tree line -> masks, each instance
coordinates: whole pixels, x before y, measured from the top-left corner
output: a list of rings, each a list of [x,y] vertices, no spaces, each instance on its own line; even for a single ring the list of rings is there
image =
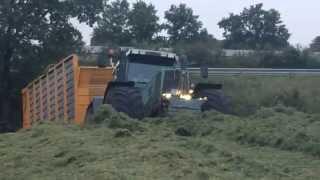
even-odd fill
[[[142,1],[138,1],[132,4],[131,9],[128,0],[115,0],[105,7],[102,13],[102,17],[97,20],[97,27],[95,27],[91,43],[93,45],[107,45],[130,46],[145,44],[155,44],[159,43],[164,46],[168,46],[183,41],[190,41],[206,39],[213,39],[213,36],[209,34],[206,29],[202,27],[203,23],[199,20],[199,16],[194,15],[193,10],[184,4],[177,5],[172,5],[165,13],[166,23],[159,23],[160,17],[157,16],[157,11],[154,5]],[[161,35],[165,33],[168,35]]]
[[[218,40],[211,34],[207,30],[192,9],[185,4],[171,5],[165,13],[163,18],[165,22],[161,23],[155,5],[140,0],[131,4],[126,0],[52,0],[48,1],[30,0],[1,0],[0,5],[0,128],[11,129],[13,130],[21,126],[21,98],[20,93],[22,88],[35,77],[44,70],[47,65],[53,63],[71,53],[78,52],[84,45],[80,31],[70,21],[76,19],[81,23],[85,23],[94,28],[93,36],[91,41],[91,45],[116,46],[129,46],[155,48],[164,47],[169,47],[179,54],[185,54],[194,63],[200,64],[205,63],[214,66],[252,66],[252,62],[247,60],[243,57],[236,57],[231,65],[226,62],[221,52],[221,48],[246,49],[253,49],[260,53],[264,52],[261,61],[254,66],[279,66],[284,67],[293,63],[291,59],[295,59],[295,67],[318,67],[316,61],[309,61],[308,51],[315,51],[320,51],[320,37],[315,38],[309,50],[302,50],[291,46],[288,42],[290,34],[282,20],[279,12],[273,9],[265,10],[262,3],[244,9],[240,14],[231,14],[220,21],[218,25],[224,30],[224,40]],[[281,57],[271,52],[276,49],[288,52]],[[284,64],[283,59],[287,59]]]
[[[127,0],[114,0],[104,7],[102,17],[97,20],[97,25],[94,29],[91,45],[110,46],[128,46],[153,48],[162,47],[172,47],[176,53],[186,55],[192,64],[205,64],[216,67],[267,67],[278,68],[282,67],[291,68],[312,68],[319,67],[317,60],[310,55],[311,51],[315,51],[319,50],[320,38],[318,37],[313,41],[309,49],[304,49],[292,46],[288,41],[291,35],[281,18],[281,13],[274,9],[267,10],[263,8],[263,4],[257,4],[244,9],[238,14],[231,13],[228,17],[223,18],[217,25],[223,30],[223,40],[217,40],[213,35],[209,33],[192,9],[185,4],[173,5],[163,15],[164,22],[160,23],[161,17],[158,17],[156,7],[143,1],[138,1],[130,5]],[[247,56],[225,58],[221,49],[249,49],[257,52]],[[280,54],[274,51],[284,52]]]
[[[97,26],[94,30],[93,36],[91,44],[96,45],[116,44],[121,46],[145,43],[150,44],[160,42],[165,43],[165,45],[174,45],[183,42],[202,41],[215,40],[213,35],[209,34],[206,28],[203,27],[203,23],[199,20],[199,16],[195,15],[192,9],[185,4],[173,5],[164,13],[165,23],[159,23],[160,17],[157,16],[157,11],[154,6],[143,1],[138,1],[132,4],[131,8],[127,0],[115,0],[109,4],[103,9],[102,16],[97,22]],[[283,23],[279,12],[273,9],[269,10],[263,10],[263,4],[258,4],[245,9],[239,14],[235,14],[231,13],[228,17],[222,19],[218,24],[224,31],[223,35],[225,38],[222,45],[226,48],[239,49],[277,49],[289,46],[288,40],[291,34]]]

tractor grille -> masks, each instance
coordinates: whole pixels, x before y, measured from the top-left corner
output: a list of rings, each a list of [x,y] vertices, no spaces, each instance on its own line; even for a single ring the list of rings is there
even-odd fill
[[[163,86],[162,92],[170,92],[172,88],[173,89],[177,89],[179,88],[179,84],[181,76],[181,71],[178,71],[173,70],[169,71],[165,71],[164,77]]]

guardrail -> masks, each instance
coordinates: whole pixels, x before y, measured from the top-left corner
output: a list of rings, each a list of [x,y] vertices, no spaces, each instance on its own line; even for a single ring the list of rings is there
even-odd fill
[[[320,69],[278,69],[258,68],[209,68],[208,71],[209,76],[217,76],[222,75],[220,76],[229,75],[245,75],[266,76],[288,76],[292,75],[293,76],[297,75],[306,76],[320,76]],[[199,75],[202,73],[201,72],[200,68],[188,68],[189,72],[193,75]]]

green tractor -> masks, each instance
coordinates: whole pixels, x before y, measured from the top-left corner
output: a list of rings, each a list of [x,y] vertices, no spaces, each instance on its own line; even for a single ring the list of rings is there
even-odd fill
[[[196,111],[201,111],[216,110],[225,113],[230,113],[229,99],[223,95],[222,89],[222,85],[218,84],[192,84],[188,70],[182,66],[182,64],[177,55],[165,52],[135,49],[129,49],[125,51],[121,51],[119,58],[116,59],[117,63],[114,74],[114,81],[109,83],[104,96],[95,98],[87,110],[87,115],[93,115],[101,104],[110,104],[116,110],[124,113],[133,118],[141,119],[147,117],[157,116],[172,111],[176,111],[180,109],[186,109]],[[112,58],[114,62],[116,58]]]

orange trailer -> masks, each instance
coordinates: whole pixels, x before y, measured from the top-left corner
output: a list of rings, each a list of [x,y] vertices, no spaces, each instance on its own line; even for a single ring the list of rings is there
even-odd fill
[[[49,67],[47,71],[29,84],[22,90],[23,110],[23,128],[30,128],[32,124],[38,121],[61,121],[74,122],[77,124],[83,124],[84,122],[86,110],[91,101],[94,96],[103,96],[108,83],[113,79],[113,68],[109,67],[103,68],[98,67],[80,66],[77,55],[71,55],[53,66]]]

